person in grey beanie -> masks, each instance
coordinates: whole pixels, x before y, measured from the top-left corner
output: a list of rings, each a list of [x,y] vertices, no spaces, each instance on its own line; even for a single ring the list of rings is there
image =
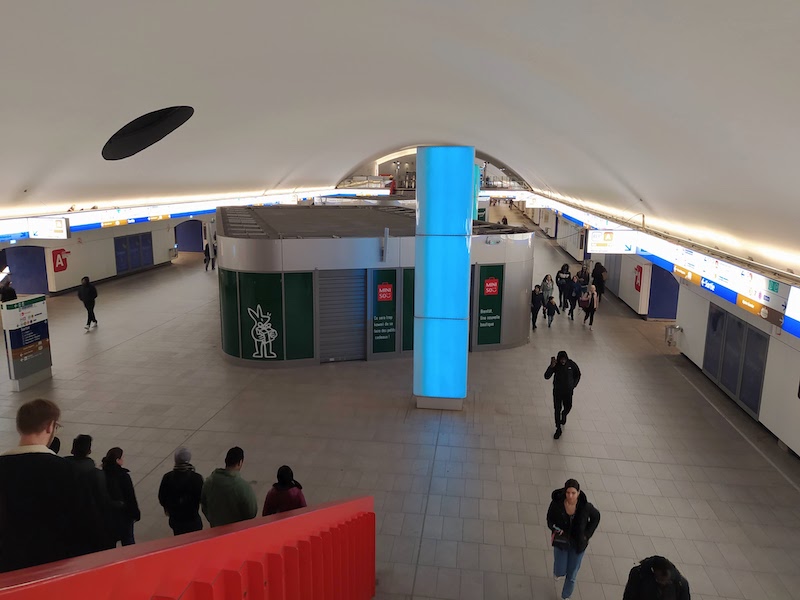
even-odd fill
[[[202,530],[203,526],[199,513],[200,501],[203,484],[203,477],[195,471],[195,467],[191,463],[191,453],[185,446],[177,449],[174,455],[175,467],[163,476],[158,495],[159,501],[169,519],[169,524],[175,535],[179,535]]]

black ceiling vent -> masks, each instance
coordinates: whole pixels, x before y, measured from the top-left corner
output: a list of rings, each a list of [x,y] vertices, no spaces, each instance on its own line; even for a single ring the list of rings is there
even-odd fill
[[[175,106],[148,113],[135,119],[123,127],[112,136],[103,147],[102,155],[105,160],[120,160],[134,155],[159,141],[171,133],[191,118],[195,110],[189,106]]]

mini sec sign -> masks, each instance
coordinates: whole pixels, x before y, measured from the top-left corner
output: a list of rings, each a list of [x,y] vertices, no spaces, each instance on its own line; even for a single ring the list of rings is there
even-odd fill
[[[484,282],[484,296],[495,296],[499,294],[499,280],[493,277],[489,277]]]
[[[378,302],[389,302],[393,301],[393,285],[390,283],[382,283],[378,285]]]

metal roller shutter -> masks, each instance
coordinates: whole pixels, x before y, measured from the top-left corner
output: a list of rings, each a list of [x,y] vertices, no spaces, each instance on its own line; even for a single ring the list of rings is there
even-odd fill
[[[320,348],[320,362],[356,360],[366,360],[367,283],[365,270],[342,270],[338,271],[319,271]]]

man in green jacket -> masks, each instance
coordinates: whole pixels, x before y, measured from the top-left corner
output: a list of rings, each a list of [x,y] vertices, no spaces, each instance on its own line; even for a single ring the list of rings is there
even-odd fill
[[[258,507],[256,497],[249,483],[242,479],[240,475],[244,460],[244,451],[239,447],[233,447],[227,453],[225,460],[225,468],[218,468],[205,480],[201,495],[201,504],[202,510],[212,528],[251,519],[257,515]]]

